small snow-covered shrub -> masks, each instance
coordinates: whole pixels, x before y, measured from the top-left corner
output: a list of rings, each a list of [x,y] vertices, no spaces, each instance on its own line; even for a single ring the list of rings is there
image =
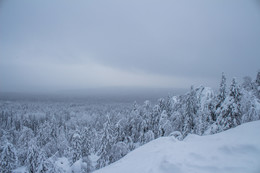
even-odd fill
[[[169,136],[173,137],[178,140],[181,141],[183,140],[183,134],[182,136],[181,132],[177,131],[173,131],[175,132],[172,132]]]

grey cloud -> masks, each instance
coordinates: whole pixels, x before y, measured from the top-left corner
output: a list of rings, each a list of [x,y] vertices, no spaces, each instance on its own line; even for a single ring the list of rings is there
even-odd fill
[[[260,11],[256,1],[234,0],[219,0],[209,1],[205,0],[193,1],[189,0],[179,1],[158,1],[154,0],[130,1],[121,1],[117,0],[109,1],[80,1],[74,2],[57,0],[59,1],[4,1],[0,6],[0,28],[1,36],[0,45],[3,50],[0,54],[2,58],[1,65],[9,64],[11,68],[2,69],[3,74],[16,73],[13,64],[22,61],[31,61],[48,69],[47,64],[60,65],[81,64],[93,62],[107,67],[135,73],[158,75],[176,78],[194,78],[218,81],[222,71],[231,76],[241,77],[245,75],[254,76],[259,67],[260,61]],[[10,78],[4,76],[1,81],[13,84],[16,77]],[[36,73],[31,72],[32,78],[37,78]],[[63,75],[58,72],[52,71],[58,75]],[[18,65],[21,71],[23,67]],[[83,86],[79,83],[79,88]]]

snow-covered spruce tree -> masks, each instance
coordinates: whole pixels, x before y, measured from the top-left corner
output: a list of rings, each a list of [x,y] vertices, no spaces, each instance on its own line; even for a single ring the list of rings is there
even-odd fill
[[[140,142],[139,141],[140,137],[141,133],[140,134],[141,130],[141,126],[143,118],[142,117],[140,114],[140,110],[138,109],[137,108],[134,112],[134,110],[131,111],[130,116],[129,128],[129,132],[128,132],[130,136],[134,143]]]
[[[74,163],[81,158],[82,158],[82,143],[80,133],[77,131],[73,134],[71,142],[72,154],[72,162]]]
[[[256,93],[257,96],[260,100],[260,69],[257,74],[256,81],[255,79]]]
[[[198,100],[198,104],[199,110],[198,108],[197,115],[195,121],[194,133],[199,135],[203,135],[204,133],[216,120],[212,120],[215,116],[215,104],[214,106],[215,100],[215,96],[213,90],[207,87],[204,87],[202,86],[198,88],[197,87],[196,92]]]
[[[5,130],[4,132],[4,130],[0,128],[0,153],[2,153],[4,147],[8,141],[7,135]]]
[[[125,118],[127,117],[124,117],[122,118],[116,123],[115,128],[114,135],[115,133],[115,143],[122,142],[126,144],[129,151],[133,150],[134,148],[133,142],[131,137],[130,137],[128,132],[127,134],[127,130],[129,129],[129,124],[127,119]]]
[[[89,127],[85,127],[81,133],[82,143],[81,147],[82,159],[81,171],[85,173],[90,173],[93,169],[93,165],[92,167],[91,160],[90,161],[89,156],[91,152],[91,136],[90,134],[91,132]]]
[[[242,123],[259,120],[260,118],[260,103],[257,98],[257,97],[254,92],[254,90],[247,90],[247,88],[242,88],[241,90],[242,94],[241,103],[242,121]]]
[[[69,145],[69,143],[66,137],[64,128],[62,127],[60,130],[59,134],[56,141],[56,145],[58,152],[59,157],[61,157],[65,155],[65,152]]]
[[[153,109],[151,123],[151,127],[154,134],[154,137],[157,138],[160,136],[159,131],[159,122],[161,113],[159,105],[155,105]]]
[[[154,134],[152,130],[148,130],[144,135],[144,142],[147,143],[155,139]]]
[[[256,80],[256,84],[259,86],[260,86],[260,69],[257,74]]]
[[[217,131],[221,131],[229,129],[241,124],[241,102],[240,104],[241,98],[241,93],[240,88],[237,83],[235,79],[236,78],[233,78],[228,96],[225,100],[221,107],[221,111],[219,116],[217,120],[218,128],[220,129]]]
[[[198,135],[203,135],[204,133],[210,126],[214,121],[212,121],[211,116],[211,111],[210,109],[206,109],[202,110],[200,109],[197,114],[196,119],[196,124],[194,129],[194,133]]]
[[[30,128],[23,126],[22,131],[21,129],[20,135],[18,139],[17,146],[18,146],[17,151],[19,160],[21,165],[25,165],[24,164],[26,161],[27,156],[27,152],[29,148],[30,144],[29,145],[30,140],[34,137],[33,131]]]
[[[247,76],[246,75],[243,79],[242,88],[246,90],[247,91],[251,91],[255,89],[256,88],[254,83],[252,81],[251,77]]]
[[[82,141],[82,145],[81,149],[82,157],[86,157],[90,155],[91,146],[90,129],[89,127],[85,127],[83,130],[82,135],[81,133]]]
[[[84,157],[82,158],[81,171],[83,173],[90,173],[95,170],[92,165],[91,161],[88,157]]]
[[[136,101],[135,101],[132,106],[132,111],[137,112],[138,110],[138,105]]]
[[[164,98],[162,98],[158,99],[158,101],[159,111],[162,112],[164,110],[166,110],[166,102]]]
[[[111,125],[110,118],[107,114],[107,121],[104,123],[103,128],[101,142],[99,149],[98,154],[100,158],[97,161],[97,163],[96,168],[98,169],[103,167],[106,166],[112,162],[111,155],[111,150],[114,143],[113,131]]]
[[[63,173],[67,172],[61,167],[56,165],[58,164],[55,163],[55,159],[51,158],[49,158],[43,163],[48,167],[44,167],[48,169],[47,170],[42,172],[43,173]],[[39,168],[38,170],[40,170]]]
[[[187,137],[188,133],[193,133],[194,131],[195,121],[195,117],[197,113],[198,109],[196,94],[196,92],[193,87],[192,85],[187,97],[185,110],[184,123],[182,132],[185,137],[186,135]]]
[[[124,124],[125,126],[124,121],[126,121],[124,118],[124,117],[118,121],[115,126],[116,141],[117,142],[124,141],[125,135],[126,137],[124,130],[124,126],[123,128]]]
[[[148,124],[147,120],[149,120],[144,118],[146,117],[141,117],[140,128],[140,134],[139,141],[141,144],[145,144],[145,134],[148,130]]]
[[[179,131],[181,132],[183,127],[184,121],[185,120],[184,117],[184,110],[182,109],[179,111],[174,111],[172,115],[172,119],[171,121],[173,124],[173,131]]]
[[[37,140],[39,147],[43,147],[45,145],[49,142],[50,142],[51,138],[51,135],[52,129],[49,122],[46,121],[40,125],[38,130],[37,133]]]
[[[185,99],[183,99],[184,96],[182,95],[180,96],[174,96],[172,99],[172,114],[170,118],[170,120],[172,123],[173,127],[173,131],[178,131],[182,132],[183,128],[184,120],[185,120],[184,115],[185,115],[184,111],[185,113],[185,108],[184,108],[186,103]]]
[[[173,109],[172,97],[169,95],[168,95],[165,102],[165,110],[167,114],[168,118],[172,115]]]
[[[144,127],[145,131],[146,131],[150,129],[153,129],[148,125],[151,125],[152,117],[152,106],[150,101],[148,100],[146,100],[141,108],[140,114],[142,118],[142,122],[143,121],[145,120],[145,128]],[[144,123],[144,122],[142,123],[143,125]]]
[[[110,162],[112,163],[120,159],[126,155],[129,151],[128,146],[127,147],[126,143],[122,142],[118,142],[112,146],[110,154],[111,156],[111,160]]]
[[[259,120],[260,118],[260,113],[259,108],[257,111],[257,107],[255,103],[251,102],[250,107],[246,108],[248,109],[247,112],[244,113],[242,117],[242,123],[253,121]],[[245,111],[244,109],[243,111]]]
[[[161,114],[161,116],[159,122],[159,132],[160,136],[168,136],[173,130],[172,126],[169,120],[168,119],[167,113],[165,109]]]
[[[38,155],[37,160],[37,173],[44,173],[48,171],[49,170],[49,166],[47,160],[46,154],[44,150],[42,149],[41,149]]]
[[[49,128],[51,129],[45,131],[47,132],[43,135],[47,137],[46,141],[48,142],[44,145],[44,147],[46,154],[47,157],[51,157],[52,155],[58,151],[57,145],[59,133],[59,127],[57,119],[59,117],[51,116],[47,123],[49,123],[49,127],[48,125],[45,125],[43,129]]]
[[[0,168],[1,172],[5,173],[9,173],[12,172],[13,169],[16,168],[17,164],[17,156],[15,147],[10,143],[7,140],[5,144],[3,147],[0,158]]]
[[[132,133],[133,132],[129,131],[131,129],[132,130],[134,126],[129,122],[133,122],[131,120],[133,117],[130,118],[126,116],[127,117],[123,117],[116,123],[115,128],[113,132],[114,132],[114,141],[113,143],[123,142],[124,143],[128,146],[127,147],[130,151],[134,149],[134,147],[133,142],[131,137],[130,137]]]
[[[39,150],[40,150],[37,145],[35,140],[33,139],[32,139],[29,144],[29,149],[28,147],[26,162],[27,168],[29,172],[29,173],[33,173],[37,172],[37,169],[39,165],[38,158],[39,154]]]
[[[226,78],[223,72],[222,75],[220,84],[219,91],[217,97],[216,105],[216,109],[220,108],[222,103],[223,103],[225,99],[227,94],[226,87]],[[216,120],[215,118],[212,120]]]
[[[143,107],[144,111],[145,117],[149,117],[148,118],[152,115],[150,115],[152,112],[152,105],[150,101],[148,100],[147,99],[144,103]]]

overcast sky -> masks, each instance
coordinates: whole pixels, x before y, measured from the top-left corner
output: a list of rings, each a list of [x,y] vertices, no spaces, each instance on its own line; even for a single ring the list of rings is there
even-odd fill
[[[258,0],[145,0],[83,0],[72,1],[60,0],[0,0],[0,92],[9,92],[48,91],[71,90],[93,88],[120,87],[165,88],[189,88],[191,84],[196,86],[200,84],[217,88],[220,80],[221,72],[225,72],[228,78],[235,76],[239,78],[248,75],[254,78],[260,67],[260,4]]]

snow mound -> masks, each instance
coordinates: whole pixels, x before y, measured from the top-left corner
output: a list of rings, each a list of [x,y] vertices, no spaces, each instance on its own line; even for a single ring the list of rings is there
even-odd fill
[[[62,170],[63,170],[64,173],[70,173],[71,171],[71,169],[69,165],[70,165],[69,160],[67,158],[63,157],[62,158],[58,158],[56,162],[55,161],[56,166],[60,168]]]
[[[259,136],[260,132],[260,121],[256,121],[241,125],[237,127],[217,134],[206,136],[189,135],[182,141],[175,140],[171,137],[163,137],[150,142],[147,144],[131,152],[120,160],[102,169],[95,171],[95,173],[153,173],[185,173],[189,172],[196,173],[253,173],[260,172],[260,140]]]
[[[14,170],[13,169],[13,173],[28,173],[26,166],[22,166],[24,167],[20,167]]]

